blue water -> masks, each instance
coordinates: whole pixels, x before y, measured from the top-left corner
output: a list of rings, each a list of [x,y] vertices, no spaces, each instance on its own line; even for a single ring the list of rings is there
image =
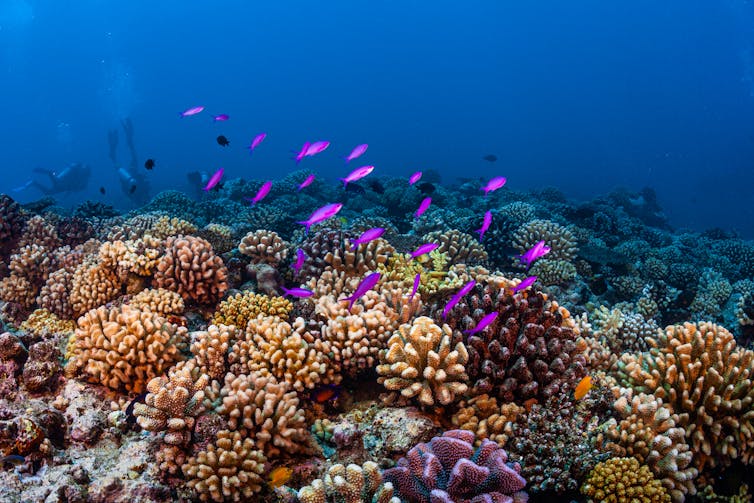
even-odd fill
[[[226,176],[271,179],[295,168],[289,153],[306,141],[331,140],[331,148],[303,164],[333,178],[345,175],[340,158],[359,142],[371,144],[363,160],[377,166],[376,174],[405,176],[418,169],[436,169],[449,184],[458,176],[506,175],[513,190],[556,186],[573,199],[589,199],[623,186],[635,190],[651,185],[674,226],[698,229],[724,227],[754,238],[754,7],[749,1],[518,2],[374,1],[197,2],[191,1],[131,2],[0,0],[0,171],[0,190],[25,203],[42,197],[35,189],[10,192],[31,178],[34,167],[58,170],[70,162],[87,162],[94,172],[86,191],[60,197],[62,205],[75,205],[89,197],[126,209],[133,203],[123,194],[108,154],[107,132],[128,116],[134,124],[139,169],[149,180],[151,195],[166,188],[188,189],[187,171],[225,168]],[[252,157],[244,148],[254,135],[264,131],[269,136]],[[199,104],[208,109],[196,117],[179,119],[178,112]],[[127,166],[130,161],[121,130],[117,166]],[[228,122],[213,123],[209,114],[229,113]],[[156,159],[157,167],[148,173],[142,166],[147,157]],[[232,142],[225,150],[214,141],[221,133]],[[494,165],[480,158],[491,152],[499,158]]]

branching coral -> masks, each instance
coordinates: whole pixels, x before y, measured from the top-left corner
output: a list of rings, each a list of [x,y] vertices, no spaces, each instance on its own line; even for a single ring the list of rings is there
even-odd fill
[[[519,475],[520,467],[516,464],[508,464],[506,452],[495,443],[484,439],[479,448],[474,448],[474,433],[463,430],[446,431],[442,437],[434,437],[429,443],[421,443],[409,450],[406,457],[399,460],[397,466],[383,472],[383,479],[393,484],[396,494],[403,500],[419,503],[467,503],[473,501],[493,501],[502,503],[523,502],[527,501],[526,495],[520,492],[527,482]]]
[[[360,245],[354,250],[351,239],[345,238],[343,248],[334,248],[327,252],[324,257],[324,262],[335,270],[342,271],[351,276],[362,276],[369,272],[376,271],[379,265],[387,262],[389,258],[395,253],[395,249],[384,239],[376,239]]]
[[[213,379],[222,380],[228,370],[228,354],[230,346],[236,342],[238,331],[236,326],[232,325],[229,326],[221,324],[217,325],[211,324],[206,331],[191,332],[192,342],[190,349],[195,358],[197,365],[207,374]]]
[[[451,264],[459,263],[474,264],[482,263],[486,262],[488,258],[487,253],[484,248],[475,237],[469,234],[453,229],[445,232],[436,231],[427,234],[422,237],[422,242],[431,242],[439,244],[438,252],[446,254]]]
[[[368,461],[361,466],[354,464],[347,465],[335,464],[329,468],[323,479],[315,479],[311,484],[300,489],[297,496],[300,503],[361,503],[365,502],[378,503],[400,503],[400,498],[393,496],[392,483],[382,484],[382,476],[376,463]]]
[[[694,466],[701,471],[707,466],[727,465],[732,459],[739,459],[748,464],[754,459],[754,387],[751,382],[754,371],[754,352],[738,347],[731,333],[724,328],[710,323],[670,325],[655,338],[647,338],[650,352],[623,355],[618,363],[618,374],[623,384],[633,387],[636,391],[653,395],[669,405],[673,412],[678,415],[677,425],[686,430],[686,439],[694,453]]]
[[[82,263],[76,270],[71,281],[71,289],[69,299],[74,315],[79,316],[92,309],[99,307],[116,298],[121,292],[121,281],[113,270],[93,259],[89,258]]]
[[[203,239],[191,236],[172,237],[167,240],[165,254],[159,261],[152,281],[155,286],[175,291],[181,295],[184,300],[190,300],[200,304],[210,304],[218,301],[224,295],[228,288],[227,280],[227,270],[220,257],[215,255],[209,243]]]
[[[598,464],[590,473],[580,492],[588,497],[590,503],[602,502],[607,503],[635,502],[640,503],[669,503],[671,499],[660,482],[654,478],[648,467],[639,463],[635,458],[613,458]]]
[[[181,315],[185,308],[183,299],[178,293],[161,288],[155,289],[146,289],[140,292],[131,298],[129,302],[130,305],[142,311],[147,310],[165,317],[172,315]]]
[[[279,264],[286,260],[288,252],[288,245],[276,232],[262,229],[245,234],[238,247],[239,251],[243,254],[251,257],[252,263],[267,263],[273,265]]]
[[[225,384],[221,391],[222,404],[216,411],[227,418],[229,430],[246,432],[244,436],[254,439],[254,446],[270,457],[279,457],[281,453],[292,454],[306,450],[309,435],[303,410],[299,408],[299,399],[295,391],[291,391],[287,382],[278,383],[272,375],[264,376],[255,373],[235,375],[230,373],[225,376]]]
[[[540,240],[544,240],[546,244],[551,250],[546,257],[550,260],[559,260],[572,261],[576,254],[577,250],[577,241],[574,235],[567,229],[552,221],[537,219],[528,222],[521,226],[512,236],[513,242],[513,246],[522,254],[532,247]]]
[[[468,354],[463,343],[459,342],[452,346],[452,332],[447,325],[438,326],[429,317],[418,317],[410,324],[403,324],[388,342],[388,349],[380,351],[380,365],[376,368],[380,376],[378,380],[390,392],[387,398],[387,402],[394,402],[400,393],[402,400],[416,397],[422,406],[443,405],[451,404],[467,391],[468,378],[464,367],[468,360]]]
[[[461,429],[474,432],[478,445],[484,438],[495,442],[503,448],[512,434],[512,426],[519,414],[523,413],[525,408],[513,403],[506,403],[499,405],[496,398],[483,394],[472,398],[459,404],[459,410],[453,415],[453,425]]]
[[[70,320],[62,320],[53,313],[44,309],[37,309],[31,313],[29,317],[21,324],[20,328],[33,334],[38,335],[42,335],[46,333],[71,333],[75,330],[76,324]]]
[[[268,296],[247,291],[230,296],[219,304],[212,318],[212,323],[216,324],[233,325],[241,329],[245,329],[249,321],[256,318],[261,314],[267,316],[277,316],[286,321],[293,306],[291,302],[279,296]]]
[[[123,388],[136,393],[143,391],[150,379],[161,375],[174,363],[182,359],[180,351],[185,344],[187,329],[169,323],[163,318],[151,312],[138,310],[128,305],[110,308],[102,307],[90,311],[78,319],[78,326],[69,343],[67,352],[70,358],[65,369],[70,376],[83,374],[88,381],[117,389]]]

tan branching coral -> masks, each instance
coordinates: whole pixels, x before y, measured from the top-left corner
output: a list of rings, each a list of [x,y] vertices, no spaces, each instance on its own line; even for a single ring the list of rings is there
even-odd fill
[[[150,289],[143,290],[131,298],[129,302],[130,305],[142,311],[147,310],[165,317],[172,315],[181,315],[185,308],[183,299],[178,293],[168,290],[160,288],[154,289]]]
[[[233,238],[233,230],[228,226],[215,223],[210,223],[197,232],[196,235],[208,241],[216,252],[221,254],[230,251],[237,246]]]
[[[544,240],[546,244],[551,250],[546,257],[550,260],[559,260],[572,261],[576,254],[577,250],[577,241],[575,236],[566,228],[550,220],[536,219],[523,224],[512,236],[513,245],[522,254],[532,247],[540,240]]]
[[[51,274],[41,289],[37,297],[36,301],[40,308],[46,309],[63,319],[68,319],[72,320],[74,317],[74,312],[70,302],[69,293],[72,289],[74,273],[65,268],[61,268]]]
[[[620,503],[625,502],[648,503],[669,503],[671,499],[660,482],[654,478],[648,467],[639,463],[635,458],[612,458],[596,465],[590,473],[581,489],[582,494],[587,495],[589,503]]]
[[[15,303],[25,308],[31,308],[34,304],[36,296],[36,287],[24,276],[20,276],[12,273],[9,277],[3,278],[0,282],[0,300]]]
[[[75,331],[76,324],[71,320],[62,320],[48,310],[42,309],[37,309],[31,313],[27,319],[20,325],[21,329],[37,335],[41,335],[45,333],[66,333]]]
[[[754,352],[737,346],[732,334],[722,327],[711,323],[670,325],[655,338],[646,338],[651,351],[638,354],[624,354],[617,364],[618,376],[624,385],[632,386],[636,391],[653,395],[669,405],[673,412],[678,415],[677,425],[686,430],[686,440],[692,448],[694,466],[701,471],[707,466],[725,465],[735,458],[747,464],[754,460],[754,387],[751,382],[754,371]]]
[[[90,310],[106,304],[121,294],[121,281],[113,270],[93,259],[89,258],[82,263],[73,274],[69,299],[74,315],[78,316]]]
[[[162,375],[171,365],[182,359],[181,350],[185,344],[187,329],[169,323],[163,318],[151,312],[138,310],[128,305],[110,308],[102,307],[90,311],[78,319],[78,326],[69,343],[67,353],[70,358],[66,367],[69,376],[82,375],[90,382],[104,385],[114,389],[124,389],[134,392],[142,392],[150,379]]]
[[[210,304],[218,301],[224,295],[228,288],[227,279],[227,270],[221,258],[215,255],[210,245],[206,240],[191,236],[170,237],[166,243],[165,253],[159,261],[153,279],[153,285],[177,292],[186,300],[190,300],[200,304]]]
[[[313,337],[306,333],[306,324],[303,318],[298,318],[291,324],[276,316],[261,316],[249,322],[245,334],[240,334],[229,355],[230,371],[237,375],[252,372],[258,372],[263,376],[270,374],[282,381],[289,383],[297,391],[313,388],[320,384],[336,384],[341,380],[336,367],[328,356],[332,351],[327,342]]]
[[[254,494],[262,490],[263,482],[262,476],[266,459],[263,453],[255,447],[253,438],[244,438],[243,433],[223,430],[218,432],[215,442],[208,445],[206,449],[191,457],[182,467],[188,486],[195,490],[201,501],[228,502],[253,501]]]
[[[468,354],[462,342],[456,344],[455,348],[451,348],[452,330],[446,325],[438,326],[429,317],[418,317],[410,324],[403,324],[388,342],[388,349],[380,351],[380,365],[376,368],[379,375],[378,381],[390,392],[386,398],[389,403],[395,401],[399,392],[402,400],[416,397],[421,405],[427,406],[451,404],[468,390],[468,378],[464,366],[468,360]]]
[[[489,439],[504,447],[508,440],[513,434],[513,424],[519,415],[526,409],[512,402],[504,403],[499,405],[496,398],[483,394],[461,403],[459,409],[453,417],[453,425],[458,428],[474,432],[476,436],[476,445],[480,444],[483,439]]]
[[[120,278],[125,278],[130,274],[141,276],[150,276],[154,273],[159,259],[163,253],[161,240],[150,235],[146,235],[136,240],[104,242],[101,246],[99,252],[100,262],[117,273]]]
[[[287,322],[289,313],[293,308],[293,304],[285,298],[277,296],[268,296],[247,291],[230,296],[219,304],[212,318],[212,324],[234,325],[244,330],[250,320],[257,318],[261,314],[267,316],[278,316]]]
[[[156,220],[148,231],[149,234],[158,239],[164,239],[173,236],[194,234],[197,230],[196,226],[189,222],[179,218],[163,215]]]
[[[213,379],[219,380],[223,379],[228,369],[228,353],[231,345],[236,342],[238,331],[236,326],[232,325],[228,326],[223,324],[217,325],[211,324],[206,331],[191,332],[192,342],[190,349],[195,358],[197,365],[207,374]]]
[[[488,255],[484,248],[477,238],[469,234],[453,229],[445,232],[437,231],[428,233],[422,237],[422,242],[432,242],[440,245],[437,251],[446,254],[451,264],[461,263],[470,264],[485,263],[488,259]]]
[[[291,454],[303,451],[307,448],[309,435],[303,409],[299,409],[299,399],[295,391],[291,391],[287,382],[279,383],[272,375],[262,376],[256,373],[236,375],[230,373],[225,376],[225,384],[221,391],[222,404],[216,411],[227,418],[229,429],[233,431],[247,431],[247,436],[254,439],[254,445],[269,457],[279,457],[282,453]]]
[[[252,263],[266,263],[271,265],[275,265],[282,262],[286,259],[288,252],[288,244],[274,231],[260,229],[246,234],[239,244],[238,248],[241,253],[250,257]]]
[[[62,243],[55,228],[50,222],[46,221],[44,217],[38,215],[29,219],[18,244],[19,248],[34,244],[38,246],[51,250],[60,247]]]
[[[156,432],[165,432],[162,441],[167,444],[184,447],[190,442],[195,420],[205,410],[204,403],[205,389],[209,382],[210,377],[202,372],[192,359],[184,362],[180,362],[170,370],[167,377],[163,376],[151,379],[147,385],[148,393],[145,398],[145,403],[135,403],[134,408],[134,414],[139,425],[147,431]]]
[[[336,270],[343,271],[350,276],[362,276],[367,273],[376,271],[379,264],[383,264],[387,262],[388,258],[395,253],[395,249],[385,239],[379,238],[360,245],[354,251],[352,240],[345,238],[343,248],[338,247],[333,249],[325,255],[324,260],[326,264]]]
[[[382,476],[377,464],[372,461],[368,461],[361,466],[352,463],[347,466],[336,464],[329,468],[323,479],[315,479],[311,484],[300,489],[297,496],[300,503],[361,503],[365,502],[382,503],[400,503],[400,499],[394,495],[392,483],[382,483]]]
[[[608,420],[606,435],[610,442],[606,446],[619,456],[629,456],[648,466],[654,475],[660,479],[673,501],[679,503],[684,501],[687,494],[694,495],[696,491],[693,481],[697,474],[697,470],[691,466],[692,454],[685,442],[686,433],[684,429],[676,426],[677,417],[661,399],[645,394],[634,395],[630,389],[615,387],[614,394],[618,397],[613,407],[622,419],[618,422],[614,419]]]
[[[541,284],[548,286],[553,285],[559,285],[573,281],[577,274],[576,268],[571,262],[563,260],[558,260],[540,259],[529,269],[529,274],[536,276]]]

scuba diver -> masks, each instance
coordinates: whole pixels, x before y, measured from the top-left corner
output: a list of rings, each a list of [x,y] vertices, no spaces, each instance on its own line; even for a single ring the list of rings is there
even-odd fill
[[[126,139],[126,143],[131,155],[131,161],[128,167],[118,167],[117,161],[118,129],[108,131],[109,152],[109,156],[116,170],[121,189],[125,196],[135,204],[139,206],[145,205],[150,199],[149,183],[145,175],[138,170],[138,164],[135,146],[133,139],[134,131],[133,125],[129,117],[120,121]]]
[[[81,163],[72,163],[62,170],[58,171],[54,171],[40,168],[35,168],[32,172],[47,175],[50,183],[50,186],[35,180],[31,180],[17,190],[22,190],[28,187],[33,187],[37,189],[47,196],[52,195],[69,192],[77,192],[85,190],[91,175],[91,170],[88,165]]]

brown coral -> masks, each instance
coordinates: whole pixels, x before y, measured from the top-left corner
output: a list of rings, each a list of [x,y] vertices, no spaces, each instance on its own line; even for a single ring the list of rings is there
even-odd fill
[[[288,245],[276,232],[262,229],[247,233],[239,244],[238,248],[241,253],[250,257],[252,263],[266,263],[272,265],[278,265],[286,259],[288,252]]]
[[[410,324],[403,324],[388,342],[388,349],[380,352],[380,364],[377,368],[378,380],[390,393],[387,397],[388,403],[397,399],[398,391],[403,399],[417,398],[422,406],[433,406],[436,402],[442,405],[449,405],[468,390],[468,378],[464,367],[468,360],[468,354],[463,343],[459,342],[452,348],[452,330],[446,325],[438,326],[429,317],[418,317]]]
[[[586,495],[591,503],[603,502],[608,503],[634,502],[639,503],[669,503],[671,500],[661,483],[653,477],[648,467],[642,465],[634,458],[613,458],[598,464],[590,473],[581,490],[582,494]]]
[[[128,305],[110,308],[102,307],[90,311],[78,319],[78,326],[68,345],[69,360],[65,370],[69,376],[83,374],[88,381],[104,385],[114,389],[124,389],[137,393],[143,391],[150,379],[161,375],[174,363],[182,359],[180,351],[185,344],[187,329],[169,323],[163,318],[153,313],[136,309]]]
[[[484,439],[490,439],[503,448],[512,434],[512,425],[516,419],[525,409],[514,403],[506,403],[499,405],[496,398],[483,394],[461,403],[459,409],[453,417],[453,425],[461,429],[468,430],[475,433],[477,446]]]
[[[550,260],[559,260],[572,261],[577,252],[577,241],[575,236],[566,228],[556,223],[549,220],[535,219],[524,224],[512,235],[513,245],[522,254],[532,247],[540,240],[544,240],[546,245],[550,247],[550,251],[546,257]],[[515,263],[519,263],[518,258]]]
[[[184,303],[183,299],[178,293],[160,288],[155,289],[146,289],[141,291],[130,299],[129,304],[135,308],[143,311],[147,310],[165,317],[172,315],[181,315],[184,311]]]
[[[311,484],[300,489],[297,494],[298,500],[302,503],[360,503],[364,502],[383,503],[399,503],[400,499],[394,495],[394,491],[391,483],[382,484],[382,476],[376,463],[368,461],[361,466],[354,464],[346,466],[342,464],[335,464],[329,468],[323,479],[315,479]]]
[[[261,314],[267,316],[278,316],[287,322],[289,313],[293,308],[293,303],[282,297],[259,294],[249,291],[230,296],[219,304],[212,318],[211,323],[215,324],[234,325],[244,330],[250,320],[257,318]]]
[[[165,253],[159,261],[152,281],[155,286],[178,292],[186,300],[191,300],[199,304],[210,304],[218,301],[224,295],[228,288],[227,279],[227,270],[220,257],[215,255],[210,245],[206,240],[191,236],[172,237],[167,240]]]
[[[488,259],[488,255],[481,243],[472,235],[453,229],[445,232],[437,231],[428,233],[422,237],[422,242],[434,242],[441,246],[436,251],[446,254],[451,264],[461,263],[470,264],[486,263]]]
[[[228,369],[228,354],[230,346],[236,342],[238,331],[236,326],[232,325],[229,326],[221,324],[217,325],[211,324],[206,331],[191,332],[192,342],[190,350],[195,357],[196,363],[201,369],[213,379],[222,380]]]
[[[121,281],[113,270],[90,258],[84,261],[76,270],[71,281],[71,289],[69,299],[74,315],[78,316],[90,310],[106,304],[117,297],[121,292]]]

